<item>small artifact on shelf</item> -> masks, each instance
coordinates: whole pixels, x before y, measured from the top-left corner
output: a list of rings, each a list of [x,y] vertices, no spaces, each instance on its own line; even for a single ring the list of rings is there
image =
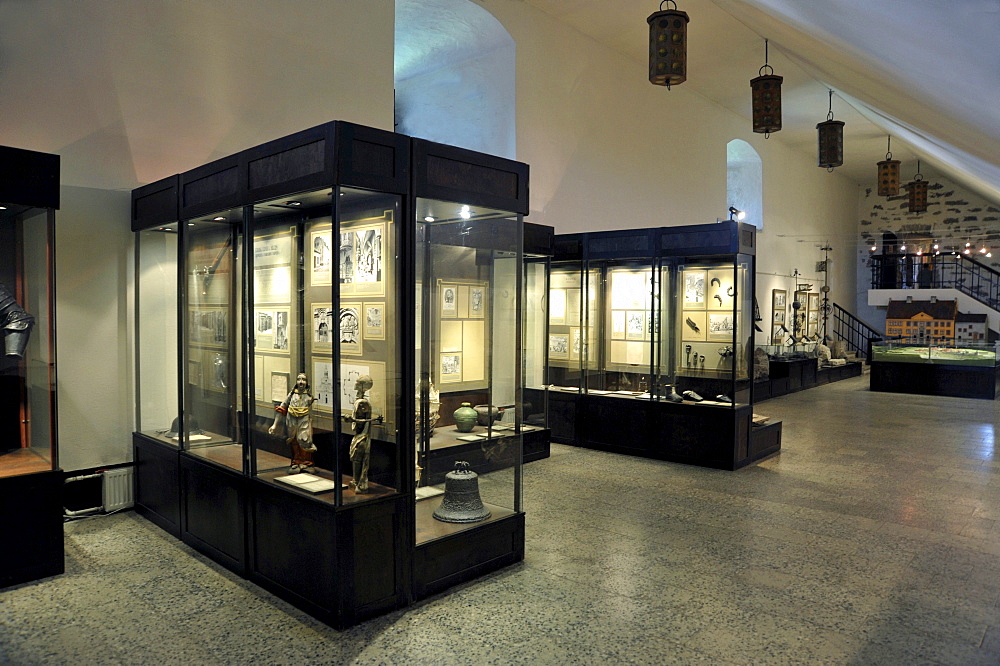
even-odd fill
[[[352,464],[353,478],[350,487],[358,494],[368,493],[368,476],[370,460],[371,442],[371,423],[382,418],[374,416],[370,402],[364,395],[373,387],[373,379],[367,375],[361,375],[356,381],[355,388],[357,395],[352,415],[345,419],[354,423],[354,434],[350,443],[349,456]]]
[[[491,513],[484,505],[480,496],[478,482],[478,475],[472,471],[469,463],[465,461],[456,461],[454,470],[446,475],[444,496],[440,505],[432,514],[435,519],[442,522],[455,523],[467,523],[480,522],[490,517]]]
[[[676,392],[673,385],[668,384],[664,386],[664,396],[665,400],[675,403],[679,403],[683,402],[683,398],[678,394]]]
[[[720,394],[715,396],[715,400],[719,402],[727,403],[728,404],[732,404],[733,400],[726,395]]]
[[[689,317],[686,318],[686,323],[692,330],[696,332],[700,332],[700,329],[694,321]]]
[[[724,305],[723,304],[723,300],[720,294],[716,293],[714,296],[719,302],[720,306]]]
[[[491,422],[500,421],[503,416],[503,409],[495,406],[482,404],[473,407],[477,414],[477,424],[483,426],[488,426]]]
[[[753,413],[752,416],[752,424],[758,426],[762,425],[771,419],[770,417]]]
[[[463,402],[459,408],[455,410],[453,414],[457,431],[464,433],[470,433],[478,423],[478,415],[475,409],[472,408],[471,403]]]
[[[701,396],[692,390],[686,390],[681,394],[684,399],[695,402],[700,402],[704,400]]]

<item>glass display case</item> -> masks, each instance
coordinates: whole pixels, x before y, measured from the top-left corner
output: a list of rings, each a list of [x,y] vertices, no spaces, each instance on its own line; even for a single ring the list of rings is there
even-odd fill
[[[54,269],[55,263],[55,211],[59,205],[59,156],[6,147],[0,147],[0,329],[3,352],[0,356],[0,505],[6,508],[0,514],[0,588],[64,572],[62,474],[59,468],[56,392]]]
[[[914,344],[904,341],[882,341],[873,343],[870,380],[870,390],[987,399],[996,399],[998,394],[997,347],[993,344],[981,342],[967,342]]]
[[[520,487],[524,437],[548,431],[524,420],[523,301],[525,270],[522,215],[527,212],[527,165],[336,121],[291,135],[134,191],[132,228],[136,232],[137,424],[134,441],[137,510],[213,559],[337,627],[345,627],[524,557]],[[456,519],[452,499],[464,496],[473,482],[482,516]],[[510,192],[490,178],[516,184]]]
[[[732,469],[760,457],[749,441],[752,396],[754,256],[754,229],[734,222],[716,224],[556,236],[556,256],[551,265],[548,324],[549,422],[555,441]],[[708,423],[725,424],[722,431]]]

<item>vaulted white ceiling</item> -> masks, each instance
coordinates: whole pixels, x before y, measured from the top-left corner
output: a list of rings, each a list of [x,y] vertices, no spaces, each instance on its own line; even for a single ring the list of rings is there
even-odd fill
[[[829,89],[834,89],[834,118],[845,121],[845,165],[837,169],[868,188],[874,185],[877,162],[885,157],[887,135],[891,134],[893,158],[902,160],[902,180],[911,180],[919,156],[924,176],[942,173],[995,202],[1000,200],[1000,51],[994,46],[1000,31],[1000,0],[677,0],[677,8],[689,14],[688,80],[682,85],[749,119],[751,115],[749,81],[764,63],[764,38],[769,38],[769,63],[783,78],[783,129],[771,137],[814,155],[817,149],[816,123],[826,119]],[[524,0],[644,66],[648,56],[648,28],[644,18],[661,7],[658,0]]]
[[[317,46],[337,36],[340,1],[308,1],[309,15],[275,13],[267,3],[242,0],[171,2],[80,0],[0,0],[0,142],[63,154],[66,183],[123,190],[252,145],[247,137],[290,133],[325,117],[323,95],[307,94],[331,69],[330,55]],[[691,16],[688,80],[683,86],[750,120],[750,81],[764,62],[764,37],[770,39],[770,64],[783,78],[783,129],[770,138],[815,156],[816,123],[826,119],[828,87],[837,91],[833,104],[835,118],[845,121],[845,165],[838,170],[866,188],[874,185],[875,163],[885,156],[887,132],[893,135],[893,156],[903,161],[902,180],[911,179],[919,155],[925,177],[941,173],[1000,203],[1000,53],[995,43],[1000,30],[1000,0],[678,0],[678,7]],[[646,76],[648,15],[659,8],[659,0],[522,0],[556,17],[636,62],[636,76]],[[184,92],[184,99],[161,99],[165,81]],[[361,50],[355,56],[360,77],[369,54]],[[496,0],[476,0],[487,9]],[[242,39],[219,38],[237,33]]]

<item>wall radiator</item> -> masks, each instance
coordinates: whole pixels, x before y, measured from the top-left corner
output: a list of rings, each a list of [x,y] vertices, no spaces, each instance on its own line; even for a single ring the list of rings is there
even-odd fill
[[[128,466],[65,479],[66,484],[90,479],[101,478],[102,505],[79,510],[65,510],[65,515],[71,517],[90,515],[101,512],[108,513],[132,507],[134,503],[134,467]]]

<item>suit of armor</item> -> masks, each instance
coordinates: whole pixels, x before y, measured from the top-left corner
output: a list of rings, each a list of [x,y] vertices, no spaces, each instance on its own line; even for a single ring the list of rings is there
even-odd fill
[[[0,324],[4,338],[5,355],[9,357],[22,358],[35,320],[33,316],[25,311],[16,301],[13,294],[6,286],[0,283]]]

